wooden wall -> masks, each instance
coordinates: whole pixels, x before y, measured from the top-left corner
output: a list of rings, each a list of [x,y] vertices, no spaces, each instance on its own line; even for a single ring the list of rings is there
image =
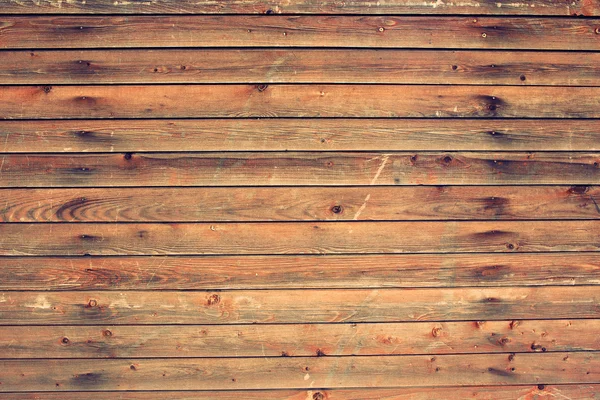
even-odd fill
[[[598,0],[450,1],[208,0],[0,0],[0,329],[0,399],[152,399],[423,400],[446,399],[600,399],[600,127],[600,4]]]

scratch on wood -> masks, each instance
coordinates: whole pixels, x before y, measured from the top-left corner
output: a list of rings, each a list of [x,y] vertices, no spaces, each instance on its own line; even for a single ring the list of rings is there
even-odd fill
[[[599,214],[600,214],[600,208],[596,201],[592,195],[590,195],[590,197],[595,206],[596,209]]]
[[[366,207],[367,203],[369,200],[371,195],[369,193],[365,198],[363,203],[359,209],[357,211],[353,218],[353,220],[357,220]]]

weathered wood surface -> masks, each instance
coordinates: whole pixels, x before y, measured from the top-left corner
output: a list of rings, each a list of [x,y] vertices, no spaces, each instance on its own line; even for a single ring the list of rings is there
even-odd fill
[[[366,254],[389,253],[558,252],[599,251],[600,220],[578,221],[501,221],[485,222],[473,221],[451,222],[308,222],[272,223],[177,223],[113,224],[98,223],[78,224],[69,223],[55,224],[0,224],[0,256],[99,255],[152,255],[237,254],[332,254],[361,253]]]
[[[1,48],[8,49],[64,48],[191,47],[299,47],[404,48],[491,49],[600,50],[600,37],[596,31],[600,24],[600,18],[520,18],[465,16],[456,17],[412,16],[325,16],[321,15],[301,16],[253,15],[229,16],[70,16],[0,16]]]
[[[185,120],[144,120],[18,121],[0,120],[0,149],[4,152],[25,152],[29,153],[62,152],[69,153],[80,152],[213,151],[339,151],[359,149],[363,151],[457,150],[570,151],[600,151],[600,119],[545,120],[527,119],[510,120],[504,119],[446,119],[442,122],[428,119],[204,119]]]
[[[162,399],[167,398],[175,400],[234,400],[245,399],[254,400],[267,398],[277,400],[322,400],[326,399],[337,400],[438,400],[442,398],[452,400],[463,400],[467,398],[479,400],[508,400],[521,399],[544,400],[548,398],[560,398],[565,397],[572,400],[591,400],[600,399],[600,385],[594,384],[586,384],[570,385],[566,384],[554,385],[515,386],[511,385],[431,388],[396,388],[392,389],[368,388],[323,390],[323,389],[292,390],[210,391],[195,392],[191,391],[145,391],[109,393],[110,392],[87,392],[83,393],[69,392],[61,392],[57,393],[45,392],[0,394],[0,399],[7,400],[104,400],[108,399],[131,400]]]
[[[54,290],[161,290],[301,288],[460,287],[560,286],[600,285],[600,255],[593,253],[536,253],[532,254],[504,254],[382,255],[275,256],[129,257],[74,257],[70,258],[40,257],[0,257],[0,290]]]
[[[4,222],[146,222],[273,221],[330,221],[365,220],[397,221],[420,220],[477,220],[600,219],[600,188],[593,186],[469,186],[423,187],[406,186],[402,187],[312,187],[292,188],[287,187],[259,188],[170,188],[34,189],[0,189],[0,220]]]
[[[48,84],[151,83],[358,83],[437,84],[542,85],[600,86],[600,54],[587,52],[540,52],[417,50],[392,50],[296,49],[290,50],[256,49],[163,49],[159,50],[82,50],[60,51],[9,51],[3,53],[0,68],[0,84]]]
[[[170,358],[193,357],[273,357],[365,355],[516,353],[567,351],[600,351],[599,320],[535,320],[531,321],[446,322],[356,324],[264,325],[212,326],[95,326],[91,327],[57,326],[0,327],[0,349],[3,359],[89,358],[110,358],[163,357]]]
[[[51,154],[6,154],[1,156],[0,187],[8,188],[29,187],[93,187],[97,186],[116,187],[147,186],[316,186],[431,185],[524,185],[531,184],[562,185],[597,185],[600,181],[600,154],[579,152],[471,152],[321,153],[317,152],[243,153],[222,152],[224,153],[78,154],[61,155]],[[586,188],[574,188],[572,192],[585,194]]]
[[[174,118],[208,117],[212,118],[233,117],[371,117],[376,118],[399,117],[424,118],[600,118],[600,87],[544,87],[416,85],[335,85],[325,84],[307,85],[277,84],[237,85],[223,85],[49,86],[6,86],[0,88],[0,119]]]
[[[84,360],[8,360],[3,362],[5,369],[0,376],[3,380],[0,391],[23,391],[24,386],[33,390],[62,391],[94,390],[209,390],[303,388],[387,387],[428,386],[432,387],[456,385],[542,384],[549,381],[560,383],[596,383],[600,378],[600,356],[596,353],[544,353],[508,355],[504,354],[470,355],[408,356],[373,357],[315,357],[299,358],[291,357],[230,359],[177,359]]]
[[[9,14],[237,14],[407,14],[480,14],[503,15],[530,15],[589,16],[600,15],[600,6],[597,0],[589,0],[573,2],[563,2],[548,0],[529,0],[524,2],[498,1],[494,2],[479,0],[466,2],[438,1],[431,0],[420,2],[408,0],[397,0],[381,2],[367,1],[338,2],[330,1],[294,0],[290,1],[276,0],[267,1],[259,0],[248,1],[244,0],[231,0],[218,2],[206,1],[179,0],[175,2],[164,0],[159,0],[148,2],[138,2],[103,0],[88,1],[82,0],[46,0],[42,1],[30,0],[1,0],[2,12]]]
[[[119,325],[192,324],[211,324],[332,323],[444,321],[479,321],[534,318],[541,319],[600,319],[600,286],[581,286],[576,288],[560,287],[379,289],[275,290],[198,291],[58,292],[0,292],[0,325],[86,325],[109,324]]]

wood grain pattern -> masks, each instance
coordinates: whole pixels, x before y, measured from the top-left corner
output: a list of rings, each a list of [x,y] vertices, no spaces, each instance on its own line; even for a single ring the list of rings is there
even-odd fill
[[[390,389],[372,388],[342,389],[326,390],[320,389],[296,390],[262,390],[240,391],[233,390],[223,391],[199,392],[189,391],[177,392],[171,391],[145,392],[141,391],[112,393],[104,392],[85,392],[84,394],[75,392],[61,392],[57,393],[45,392],[0,394],[0,400],[85,400],[91,400],[108,399],[131,400],[162,399],[167,398],[175,400],[233,400],[244,399],[255,400],[267,398],[277,400],[319,400],[323,399],[340,400],[438,400],[442,398],[452,400],[474,399],[479,400],[509,400],[520,399],[545,400],[549,396],[556,398],[566,397],[573,400],[593,400],[600,399],[600,385],[590,384],[568,385],[569,384],[551,385],[540,384],[531,386],[516,386],[510,385],[431,388],[398,388]]]
[[[600,324],[600,320],[536,320],[532,321],[491,321],[483,323],[466,322],[418,323],[278,325],[250,325],[224,326],[98,326],[88,327],[58,326],[0,327],[0,350],[4,359],[86,358],[115,358],[158,357],[175,358],[198,357],[274,357],[368,355],[519,353],[566,351],[600,351],[600,338],[597,334]]]
[[[93,255],[183,255],[206,254],[276,254],[415,253],[528,252],[555,252],[598,251],[600,247],[599,237],[600,221],[505,221],[483,222],[468,221],[458,222],[363,222],[230,223],[166,224],[109,224],[99,223],[77,224],[0,224],[0,255],[8,256]]]
[[[481,220],[600,219],[600,210],[596,203],[600,200],[600,188],[584,186],[475,186],[419,187],[397,187],[281,188],[159,188],[45,189],[0,189],[0,219],[4,222],[190,222],[281,221],[420,220]]]
[[[67,1],[53,0],[40,1],[32,0],[2,0],[2,13],[13,14],[223,14],[297,14],[424,14],[480,14],[503,15],[534,15],[587,16],[600,15],[600,7],[596,0],[588,0],[580,2],[560,2],[549,0],[530,0],[523,2],[500,1],[492,2],[477,0],[466,2],[450,2],[430,1],[418,2],[407,0],[396,0],[383,2],[363,1],[344,2],[301,0],[281,0],[261,1],[231,0],[219,2],[179,0],[175,3],[165,0],[157,0],[150,2],[137,2],[102,0],[87,2],[83,0],[71,0]]]
[[[0,119],[172,118],[213,117],[363,117],[384,118],[388,117],[441,118],[451,117],[464,118],[600,118],[600,87],[528,87],[506,86],[360,85],[303,85],[281,84],[273,85],[260,84],[256,85],[206,85],[94,86],[6,86],[0,88]]]
[[[294,358],[290,357],[234,359],[169,359],[85,360],[17,360],[3,361],[6,368],[1,375],[3,382],[0,391],[21,391],[25,387],[35,390],[62,391],[87,390],[209,390],[297,388],[307,389],[315,387],[342,388],[361,386],[398,387],[414,386],[481,385],[516,384],[526,385],[552,381],[558,383],[596,383],[599,378],[600,356],[596,353],[545,353],[512,355],[496,354],[474,356],[468,355],[363,357],[326,357]]]
[[[36,290],[40,291],[77,290],[159,290],[300,288],[461,287],[556,286],[600,285],[600,255],[592,253],[536,253],[529,254],[360,255],[296,256],[213,256],[191,257],[162,256],[158,257],[90,257],[51,258],[0,257],[0,290]]]
[[[553,120],[519,119],[444,119],[443,123],[437,120],[421,119],[283,119],[206,119],[184,120],[144,120],[18,121],[0,120],[0,149],[4,152],[25,152],[29,153],[62,152],[68,153],[81,152],[212,151],[342,151],[346,150],[379,151],[485,150],[538,151],[600,151],[600,120],[594,119]]]
[[[1,49],[73,48],[182,47],[353,47],[404,48],[495,49],[600,50],[600,38],[595,31],[600,23],[599,19],[565,18],[508,18],[463,16],[459,17],[369,16],[325,16],[230,15],[226,16],[34,16],[0,16]]]
[[[361,83],[431,84],[540,85],[600,86],[600,55],[596,53],[560,52],[540,52],[417,50],[397,50],[295,49],[291,50],[253,49],[163,49],[159,50],[82,50],[60,51],[8,51],[3,53],[3,62],[0,66],[0,84],[25,84],[172,83]]]
[[[581,286],[576,289],[565,287],[384,289],[270,290],[244,290],[211,292],[191,291],[63,292],[0,292],[0,325],[89,325],[108,324],[121,325],[192,324],[244,324],[333,323],[447,321],[481,321],[536,318],[541,319],[598,319],[600,315],[600,286]]]
[[[287,152],[277,153],[229,153],[81,154],[58,155],[54,154],[19,154],[1,155],[0,187],[8,188],[29,187],[93,187],[97,186],[118,187],[141,186],[306,186],[439,185],[518,185],[537,184],[560,185],[597,185],[600,181],[600,153],[570,152],[470,152],[348,153]],[[574,188],[574,192],[585,192],[585,188]]]

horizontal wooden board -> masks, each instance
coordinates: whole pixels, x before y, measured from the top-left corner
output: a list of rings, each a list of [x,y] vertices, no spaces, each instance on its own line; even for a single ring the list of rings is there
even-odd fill
[[[263,15],[193,16],[35,16],[20,17],[0,16],[1,41],[0,48],[10,49],[64,48],[191,47],[343,47],[416,48],[449,48],[577,50],[600,50],[600,37],[596,31],[600,25],[600,19],[564,18],[511,18],[462,16],[458,17],[406,16],[326,16],[322,15],[300,16]]]
[[[299,152],[261,153],[227,153],[84,154],[5,154],[0,157],[0,187],[8,188],[25,187],[94,187],[98,186],[117,187],[140,186],[302,186],[445,185],[529,185],[533,184],[562,185],[597,185],[600,181],[600,153],[548,152],[487,152],[335,153]],[[585,194],[585,187],[572,190]]]
[[[447,119],[443,121],[424,119],[283,119],[206,119],[184,120],[100,120],[18,121],[0,120],[0,150],[4,152],[133,152],[162,151],[339,151],[359,149],[365,151],[499,150],[526,151],[600,151],[600,120],[574,119],[565,120]]]
[[[464,118],[600,118],[600,87],[550,87],[414,85],[328,85],[259,84],[255,85],[207,85],[93,86],[0,86],[0,119],[175,118],[211,117],[363,117],[384,118],[388,117],[443,118],[449,117]]]
[[[51,224],[0,224],[0,256],[82,255],[182,255],[205,254],[269,254],[424,253],[521,252],[554,252],[599,251],[598,233],[600,229],[600,221],[564,221],[424,222],[315,222],[259,223],[135,224],[74,223]]]
[[[0,220],[4,222],[147,222],[276,221],[417,220],[474,220],[599,219],[600,188],[584,186],[470,186],[424,187],[405,186],[401,187],[372,187],[232,188],[156,188],[48,189],[0,189]]]
[[[103,392],[61,392],[57,393],[45,392],[0,394],[1,400],[104,400],[108,399],[131,400],[163,399],[182,400],[236,400],[243,399],[254,400],[267,398],[277,400],[421,400],[438,400],[442,398],[450,400],[462,400],[466,398],[480,400],[513,400],[519,398],[543,399],[548,396],[559,398],[565,397],[572,400],[591,400],[600,399],[600,385],[594,384],[562,385],[547,385],[542,384],[530,386],[513,386],[509,385],[493,386],[426,388],[405,388],[383,389],[378,388],[325,390],[321,389],[293,390],[209,391],[196,392],[192,391],[155,391],[117,392],[113,393]]]
[[[378,83],[413,84],[555,85],[600,86],[600,53],[556,52],[536,52],[416,50],[350,50],[296,49],[292,50],[252,49],[175,49],[149,50],[140,50],[9,51],[2,54],[3,62],[0,66],[0,84],[63,84],[134,83]]]
[[[342,2],[306,0],[273,0],[269,1],[259,0],[248,1],[240,0],[231,0],[219,2],[188,0],[179,0],[175,3],[165,0],[156,0],[149,2],[139,2],[100,0],[89,2],[82,0],[49,0],[45,1],[27,0],[2,0],[2,12],[9,14],[233,14],[237,13],[248,14],[374,14],[477,14],[506,15],[530,15],[587,16],[600,15],[600,7],[596,0],[591,0],[580,2],[561,2],[545,0],[530,0],[523,2],[500,1],[492,2],[480,0],[465,2],[423,1],[395,0],[382,2],[364,1]]]
[[[581,287],[487,288],[371,289],[284,290],[222,291],[188,291],[66,292],[0,292],[0,325],[86,325],[109,324],[119,325],[196,324],[331,323],[446,321],[483,321],[515,319],[596,319],[600,317],[600,286],[579,286]]]
[[[596,383],[600,378],[600,355],[596,353],[546,353],[509,355],[503,354],[471,355],[408,356],[372,357],[324,357],[296,358],[288,357],[235,359],[167,359],[91,360],[15,360],[3,361],[5,368],[1,375],[3,381],[0,391],[45,390],[49,391],[108,390],[195,390],[301,388],[396,387],[425,386],[523,384],[566,383]]]
[[[96,326],[92,327],[56,326],[0,327],[0,350],[3,359],[86,358],[110,358],[161,357],[172,358],[195,357],[272,357],[369,355],[516,353],[567,351],[600,351],[599,320],[535,320],[531,321],[493,321],[482,323],[472,322],[349,324],[270,325],[211,326]]]
[[[191,257],[164,256],[156,257],[82,257],[56,258],[0,257],[0,290],[53,290],[160,290],[293,288],[464,287],[486,287],[572,285],[600,285],[600,255],[592,253],[524,254],[367,255],[351,256],[213,256]]]

